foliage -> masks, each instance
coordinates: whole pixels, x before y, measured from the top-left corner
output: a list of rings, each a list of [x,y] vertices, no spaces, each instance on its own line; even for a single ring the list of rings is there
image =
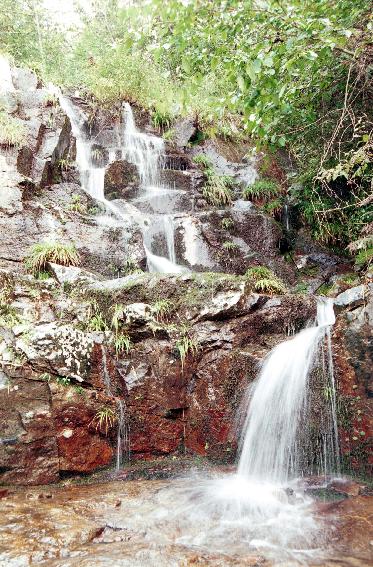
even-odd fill
[[[178,352],[181,362],[182,373],[183,373],[187,356],[190,354],[193,356],[198,352],[199,346],[197,342],[189,336],[186,331],[176,342],[176,348]]]
[[[88,321],[88,325],[87,326],[88,330],[95,332],[103,332],[108,330],[108,326],[103,316],[100,312],[97,312],[92,315]]]
[[[230,251],[234,250],[238,248],[238,246],[235,242],[231,241],[224,241],[222,245],[225,250]]]
[[[201,153],[197,154],[193,157],[193,162],[196,164],[201,166],[206,169],[211,169],[213,168],[213,164],[211,158],[210,159],[207,155]]]
[[[154,110],[152,114],[152,122],[155,127],[159,130],[162,130],[169,129],[171,125],[172,121],[172,117],[168,111],[166,110],[163,111],[158,108],[158,109]]]
[[[139,268],[139,267],[136,263],[136,262],[131,259],[127,259],[125,262],[124,267],[124,274],[127,275],[135,274],[139,273],[143,273],[143,270]]]
[[[0,110],[0,145],[7,146],[13,146],[20,147],[25,143],[26,139],[26,129],[22,121],[10,115],[5,112]]]
[[[245,275],[247,279],[250,286],[256,291],[260,293],[277,294],[283,294],[287,292],[286,287],[282,280],[275,275],[271,270],[263,266],[256,266],[248,269]]]
[[[281,191],[281,187],[276,183],[268,179],[262,179],[255,181],[250,185],[245,188],[242,193],[243,198],[247,200],[258,200],[256,199],[266,200],[272,197],[276,197]]]
[[[73,244],[69,245],[55,242],[44,242],[42,243],[36,244],[31,247],[25,259],[25,265],[28,271],[36,274],[46,269],[48,262],[50,262],[65,266],[78,266],[80,262],[79,254]]]
[[[132,347],[132,344],[131,339],[129,335],[124,333],[120,333],[115,335],[114,340],[114,345],[117,357],[124,352],[128,354]]]
[[[221,227],[226,230],[229,230],[234,227],[234,222],[232,218],[226,217],[221,220]]]
[[[108,407],[101,407],[97,412],[91,421],[89,425],[95,427],[96,431],[103,431],[107,436],[110,429],[112,429],[117,420],[117,416],[115,411]]]
[[[158,320],[162,320],[166,319],[174,307],[172,301],[168,299],[161,299],[157,301],[152,305],[152,311]]]
[[[113,304],[115,305],[111,307],[113,314],[112,318],[111,325],[117,335],[118,331],[119,332],[120,325],[124,315],[124,310],[125,308],[123,304]]]
[[[81,196],[77,194],[73,194],[71,198],[71,202],[68,208],[72,211],[78,213],[83,214],[87,213],[87,208],[85,204],[81,202]]]

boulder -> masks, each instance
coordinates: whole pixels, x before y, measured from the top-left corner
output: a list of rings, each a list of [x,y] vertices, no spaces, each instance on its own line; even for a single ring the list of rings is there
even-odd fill
[[[334,300],[334,305],[339,308],[346,308],[353,309],[358,306],[364,304],[366,297],[370,290],[373,291],[373,283],[368,285],[360,285],[349,289],[343,292],[337,296]]]
[[[140,184],[137,168],[135,165],[123,160],[118,160],[109,165],[105,172],[105,182],[104,189],[106,197],[111,199],[116,198],[122,198],[126,199],[136,191]]]
[[[51,271],[53,275],[60,284],[69,283],[67,284],[87,283],[87,284],[96,282],[103,279],[102,276],[96,275],[89,271],[81,268],[75,267],[70,266],[70,267],[58,265],[59,264],[49,263],[48,266]]]

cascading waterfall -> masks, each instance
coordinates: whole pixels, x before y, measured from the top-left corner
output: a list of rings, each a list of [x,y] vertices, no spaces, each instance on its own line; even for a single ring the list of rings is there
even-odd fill
[[[315,374],[322,373],[328,380],[327,413],[331,414],[330,419],[324,420],[330,430],[323,429],[323,438],[328,447],[325,451],[335,451],[335,459],[324,463],[324,472],[331,472],[338,458],[338,441],[335,414],[335,398],[333,368],[331,356],[330,329],[335,320],[332,300],[319,298],[316,325],[305,329],[273,349],[265,359],[259,377],[250,389],[244,409],[247,415],[242,432],[241,452],[237,473],[222,477],[185,479],[159,495],[159,506],[169,511],[177,501],[177,508],[171,518],[181,534],[175,543],[223,552],[233,548],[244,555],[250,551],[259,552],[275,560],[275,565],[307,565],[309,560],[321,558],[326,529],[314,519],[312,499],[304,493],[304,481],[300,477],[308,472],[303,459],[303,442],[309,431],[302,429],[310,414],[310,386]]]
[[[97,166],[94,159],[94,143],[85,132],[87,120],[83,112],[68,99],[61,94],[59,90],[53,89],[59,97],[61,107],[70,119],[73,134],[76,140],[76,160],[80,174],[82,188],[93,198],[100,202],[119,219],[125,222],[133,221],[138,224],[143,234],[144,246],[146,252],[149,271],[155,272],[176,273],[187,271],[184,267],[177,265],[175,252],[173,219],[169,212],[164,215],[154,215],[150,218],[133,205],[127,202],[121,202],[121,208],[116,206],[105,198],[104,190],[105,172],[107,166]],[[164,152],[164,142],[162,138],[137,131],[132,110],[128,103],[123,103],[123,128],[121,145],[118,149],[125,159],[137,166],[142,190],[153,197],[165,190],[160,183],[160,172],[163,166]],[[151,233],[158,233],[165,239],[167,256],[159,256],[152,251],[152,237],[149,237],[151,227]],[[108,160],[109,164],[117,159],[117,150],[110,150]]]
[[[128,103],[123,103],[124,141],[124,154],[126,159],[137,167],[142,189],[153,198],[165,191],[160,182],[160,172],[163,167],[165,149],[163,139],[158,137],[139,132],[136,127],[132,109]],[[149,230],[144,232],[144,245],[147,256],[148,268],[150,272],[179,273],[187,270],[177,264],[176,259],[174,239],[174,229],[172,216],[168,214],[155,215],[151,221]],[[160,256],[153,253],[152,248],[152,237],[149,237],[150,229],[156,233],[162,235],[166,242],[167,256]]]
[[[332,417],[331,422],[333,429],[327,436],[332,446],[325,449],[325,454],[335,453],[338,447],[335,399],[335,388],[331,354],[330,327],[335,321],[332,300],[320,299],[318,303],[317,326],[302,330],[293,339],[283,342],[274,349],[265,360],[259,377],[250,394],[246,421],[243,431],[242,450],[237,473],[248,478],[267,480],[271,482],[285,483],[292,477],[297,477],[303,472],[300,467],[300,449],[298,441],[299,426],[307,421],[307,405],[308,381],[313,367],[320,366],[321,342],[327,337],[328,350],[329,384],[327,384],[331,406]],[[324,470],[325,474],[332,471]]]
[[[137,130],[131,106],[127,103],[123,103],[124,143],[124,155],[127,160],[137,166],[142,187],[146,189],[152,188],[154,189],[158,187],[160,183],[159,174],[161,168],[165,150],[163,139],[159,137],[148,135]]]

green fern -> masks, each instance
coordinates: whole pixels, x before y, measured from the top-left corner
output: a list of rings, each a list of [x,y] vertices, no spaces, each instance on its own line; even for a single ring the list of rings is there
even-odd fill
[[[184,334],[183,336],[179,338],[176,342],[176,348],[178,352],[181,362],[181,368],[183,374],[186,359],[189,353],[193,356],[197,353],[199,349],[199,345],[194,339],[190,338],[188,334]]]
[[[32,273],[35,274],[46,270],[48,262],[50,262],[65,266],[78,266],[80,263],[80,256],[73,244],[69,245],[66,244],[45,242],[33,245],[29,251],[25,258],[25,265],[27,270]]]

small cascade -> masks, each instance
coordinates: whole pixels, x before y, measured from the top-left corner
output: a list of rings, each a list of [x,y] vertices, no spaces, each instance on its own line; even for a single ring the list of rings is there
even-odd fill
[[[283,484],[303,473],[300,463],[300,449],[298,436],[302,425],[307,424],[309,380],[312,370],[316,367],[323,366],[322,343],[327,338],[328,360],[328,396],[331,402],[330,412],[332,417],[330,421],[332,429],[324,435],[331,446],[324,449],[325,454],[335,454],[338,462],[338,443],[336,417],[335,390],[330,337],[330,327],[335,321],[332,300],[320,298],[317,311],[317,325],[303,330],[292,339],[279,344],[265,359],[260,375],[250,392],[246,420],[243,432],[242,450],[237,473],[247,478]],[[324,474],[336,471],[324,470]]]
[[[68,117],[70,121],[73,134],[76,140],[76,161],[80,175],[81,186],[90,196],[103,204],[107,210],[114,214],[118,218],[123,221],[133,220],[142,226],[146,223],[146,218],[134,207],[126,202],[123,206],[124,212],[105,198],[104,189],[105,171],[107,167],[97,167],[94,159],[93,142],[86,133],[86,127],[87,119],[83,112],[77,107],[73,105],[69,99],[65,97],[57,90],[61,107]],[[114,160],[116,155],[115,152],[110,152],[109,159]]]
[[[162,196],[166,188],[161,185],[160,178],[160,172],[164,165],[165,148],[163,139],[155,136],[139,132],[136,127],[132,109],[128,103],[123,103],[123,116],[124,130],[123,134],[125,159],[137,166],[142,188],[149,200]],[[153,251],[153,239],[149,230],[144,232],[144,244],[147,257],[148,268],[150,272],[175,273],[186,271],[186,269],[178,265],[176,261],[174,238],[174,231],[172,218],[167,210],[163,214],[155,216],[151,223],[152,227],[152,235],[157,233],[166,240],[167,256],[161,256]]]
[[[130,434],[129,423],[125,401],[122,399],[117,399],[117,421],[118,425],[117,436],[117,449],[116,470],[120,471],[125,462],[130,462]]]
[[[94,142],[86,132],[87,119],[83,112],[57,90],[61,107],[70,119],[73,134],[76,140],[76,160],[79,171],[82,188],[93,198],[99,201],[118,219],[126,223],[133,221],[137,223],[143,234],[144,244],[149,271],[171,273],[179,273],[187,270],[177,264],[175,251],[173,222],[168,210],[163,212],[164,206],[160,197],[171,189],[161,186],[160,173],[163,167],[165,150],[163,139],[137,130],[132,110],[128,103],[123,103],[123,129],[119,147],[115,149],[110,149],[106,165],[98,164],[94,157]],[[105,198],[104,188],[106,166],[116,160],[118,155],[122,155],[125,159],[137,167],[141,185],[140,189],[145,193],[145,198],[156,203],[159,198],[159,210],[152,220],[132,204],[122,200],[120,208]],[[158,233],[166,242],[166,255],[162,256],[153,249],[155,245],[148,229],[152,226],[151,234]]]
[[[129,462],[130,458],[130,435],[129,422],[125,400],[121,398],[116,398],[117,435],[117,447],[116,466],[116,470],[119,471],[125,462]],[[101,345],[103,378],[107,395],[114,398],[111,386],[111,380],[107,365],[107,359],[105,345]]]
[[[127,160],[137,166],[142,187],[147,188],[156,188],[160,185],[159,172],[163,167],[164,149],[164,142],[162,138],[142,133],[137,130],[131,106],[127,103],[123,103],[124,140],[124,155]]]

